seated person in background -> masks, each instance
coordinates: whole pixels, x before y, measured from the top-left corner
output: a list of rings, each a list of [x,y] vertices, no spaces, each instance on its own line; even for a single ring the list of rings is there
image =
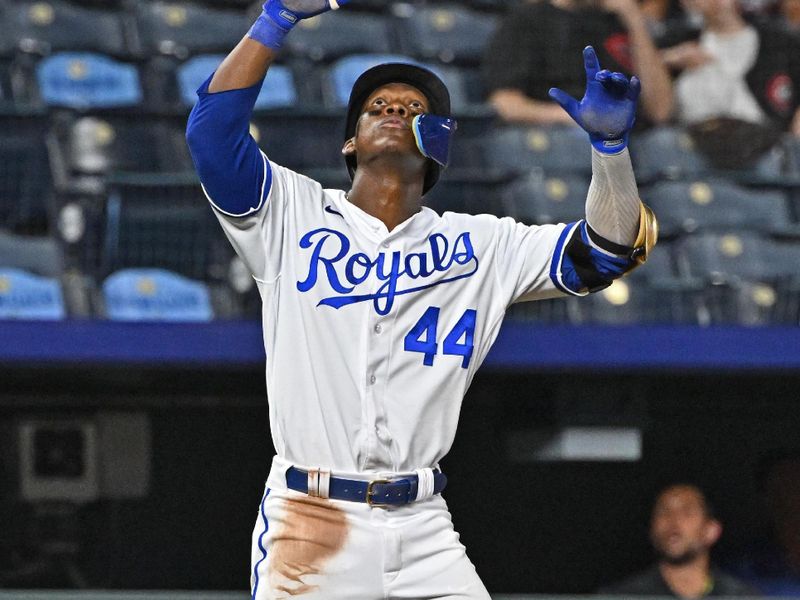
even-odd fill
[[[768,455],[759,462],[757,474],[757,485],[762,495],[768,528],[767,535],[750,543],[740,558],[730,561],[731,571],[767,595],[800,597],[800,452],[779,451]]]
[[[694,133],[699,149],[707,154],[712,163],[721,168],[739,168],[749,166],[788,130],[800,137],[800,112],[797,107],[800,96],[800,44],[797,38],[765,21],[752,25],[745,20],[738,0],[692,0],[692,4],[702,14],[704,25],[698,35],[664,50],[662,56],[669,67],[678,74],[674,84],[676,120]]]
[[[781,0],[780,7],[781,22],[784,28],[797,34],[800,34],[800,0]]]
[[[668,596],[682,598],[701,598],[709,596],[757,596],[756,592],[744,584],[712,567],[710,559],[710,550],[720,537],[722,530],[721,524],[715,517],[703,492],[695,486],[686,484],[673,484],[660,492],[653,507],[650,525],[650,539],[658,558],[657,563],[643,572],[601,590],[603,594],[637,595],[644,596]]]
[[[594,45],[604,69],[638,75],[641,81],[640,115],[652,123],[661,123],[670,116],[672,109],[672,93],[669,75],[650,36],[645,18],[635,0],[544,0],[523,4],[511,10],[501,23],[488,47],[483,66],[483,76],[490,95],[489,100],[504,121],[537,124],[573,124],[568,115],[548,98],[548,89],[552,86],[560,88],[579,98],[585,85],[580,63],[581,51],[586,45]]]

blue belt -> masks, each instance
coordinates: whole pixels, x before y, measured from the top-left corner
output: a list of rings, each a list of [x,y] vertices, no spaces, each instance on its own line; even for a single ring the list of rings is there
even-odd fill
[[[358,502],[365,502],[371,506],[398,506],[408,504],[416,499],[418,484],[418,477],[414,474],[400,479],[363,481],[347,479],[331,476],[329,487],[329,498],[334,499]],[[291,466],[286,472],[287,487],[298,492],[308,493],[308,472]],[[447,481],[446,476],[439,470],[433,470],[434,484],[433,494],[440,494],[445,488]]]

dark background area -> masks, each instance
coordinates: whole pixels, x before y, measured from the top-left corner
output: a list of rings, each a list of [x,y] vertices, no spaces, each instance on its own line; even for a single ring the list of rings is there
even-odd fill
[[[545,372],[507,372],[495,370],[479,373],[465,399],[455,444],[442,465],[450,480],[445,494],[463,543],[489,589],[495,592],[584,593],[646,565],[651,559],[646,530],[650,502],[659,485],[675,479],[696,481],[707,490],[726,528],[717,550],[718,557],[734,551],[763,528],[753,472],[758,457],[767,451],[796,444],[800,413],[795,406],[798,374],[729,374]],[[149,496],[141,500],[95,501],[79,508],[76,529],[80,545],[76,564],[93,588],[244,589],[248,581],[250,537],[272,453],[262,367],[224,370],[205,369],[99,368],[81,366],[66,368],[2,368],[0,406],[0,565],[36,555],[36,539],[59,536],[32,517],[35,509],[18,499],[15,429],[21,418],[93,416],[106,411],[147,414],[153,438]],[[643,432],[643,460],[630,463],[586,462],[520,463],[510,454],[506,439],[511,432],[566,424],[636,424]],[[56,569],[50,569],[51,581],[38,577],[38,586],[63,586]]]

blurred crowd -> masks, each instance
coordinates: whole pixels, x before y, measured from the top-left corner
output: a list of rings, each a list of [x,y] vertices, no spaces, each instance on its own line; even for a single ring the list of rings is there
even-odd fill
[[[579,98],[583,84],[579,62],[581,46],[591,43],[600,53],[602,67],[639,76],[643,84],[639,120],[640,127],[674,123],[688,129],[699,148],[716,167],[733,169],[752,166],[759,156],[776,144],[785,132],[800,138],[800,1],[794,0],[587,0],[545,0],[522,4],[504,19],[488,49],[483,69],[492,106],[507,122],[552,125],[569,124],[570,118],[546,97],[549,86],[561,87]]]
[[[797,324],[800,320],[800,281],[795,268],[800,255],[800,83],[799,0],[462,0],[455,2],[358,0],[325,18],[302,23],[287,43],[257,102],[251,131],[272,160],[337,189],[350,184],[341,160],[341,120],[352,82],[364,69],[384,60],[415,60],[437,70],[449,87],[459,128],[450,168],[425,200],[433,210],[495,214],[527,223],[570,222],[581,218],[591,172],[586,138],[547,94],[553,86],[579,97],[585,84],[580,52],[587,43],[596,47],[602,67],[641,77],[643,89],[631,153],[642,196],[660,217],[662,240],[645,269],[590,298],[516,306],[509,318],[561,323]],[[182,2],[111,0],[0,1],[0,318],[49,319],[79,318],[200,321],[258,317],[259,302],[253,282],[229,248],[201,195],[184,139],[185,119],[196,97],[195,90],[247,30],[260,3],[237,0]]]

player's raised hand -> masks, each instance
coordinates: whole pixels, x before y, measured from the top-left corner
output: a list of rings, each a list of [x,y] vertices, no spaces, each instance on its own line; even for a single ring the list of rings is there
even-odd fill
[[[285,37],[298,21],[312,17],[331,10],[335,10],[346,4],[351,0],[268,0],[264,3],[262,13],[247,35],[270,48],[279,49]]]
[[[561,105],[564,109],[589,135],[592,145],[600,152],[611,154],[619,153],[627,146],[629,133],[635,121],[636,106],[640,91],[640,81],[634,76],[629,80],[624,74],[601,69],[596,53],[591,46],[587,46],[583,52],[587,81],[585,96],[579,101],[557,88],[550,88],[549,93],[550,97]]]

